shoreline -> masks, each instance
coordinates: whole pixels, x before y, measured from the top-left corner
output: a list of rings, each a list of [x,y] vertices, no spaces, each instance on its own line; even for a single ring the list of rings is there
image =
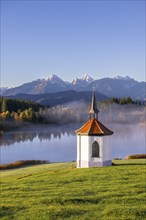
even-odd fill
[[[5,164],[0,164],[0,170],[6,170],[20,168],[25,166],[34,165],[47,164],[51,163],[49,161],[45,160],[19,160],[21,161],[16,161],[11,163]]]

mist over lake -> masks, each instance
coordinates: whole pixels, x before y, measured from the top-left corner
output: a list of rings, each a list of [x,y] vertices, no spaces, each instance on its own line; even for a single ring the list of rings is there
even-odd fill
[[[19,160],[26,160],[30,159],[47,160],[51,162],[57,162],[76,161],[76,136],[74,131],[83,125],[83,121],[82,123],[73,123],[62,125],[31,125],[28,127],[21,128],[21,129],[5,133],[0,137],[1,164],[8,163]],[[111,158],[123,158],[128,155],[133,154],[138,154],[145,153],[146,149],[145,142],[145,108],[134,108],[130,106],[122,107],[115,105],[110,106],[101,106],[100,109],[99,120],[105,124],[109,128],[114,131],[114,135],[110,136],[110,142],[112,150]],[[90,115],[86,114],[84,120],[88,120],[89,116]]]

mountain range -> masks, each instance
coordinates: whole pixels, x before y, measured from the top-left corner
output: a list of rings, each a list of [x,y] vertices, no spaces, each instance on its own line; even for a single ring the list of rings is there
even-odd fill
[[[145,99],[145,94],[146,82],[139,82],[133,79],[128,76],[124,77],[118,76],[111,78],[105,78],[99,79],[97,80],[88,75],[86,75],[81,78],[75,78],[71,83],[63,80],[56,75],[52,75],[46,79],[38,79],[31,82],[25,83],[17,87],[11,88],[1,88],[1,94],[4,96],[16,96],[19,94],[28,94],[32,95],[39,94],[54,93],[63,92],[71,90],[83,92],[84,91],[92,91],[94,85],[94,90],[108,97],[125,97],[130,96],[135,99]]]
[[[15,97],[13,98],[19,99],[30,100],[38,103],[45,106],[53,106],[67,103],[74,102],[74,104],[74,105],[76,104],[75,102],[78,101],[81,103],[82,102],[87,102],[87,103],[91,102],[92,95],[92,91],[81,91],[70,90],[61,92],[53,93],[35,94],[18,94],[14,96],[9,96],[10,98]],[[104,100],[109,98],[108,97],[104,95],[99,93],[100,92],[95,92],[97,102],[98,101]]]

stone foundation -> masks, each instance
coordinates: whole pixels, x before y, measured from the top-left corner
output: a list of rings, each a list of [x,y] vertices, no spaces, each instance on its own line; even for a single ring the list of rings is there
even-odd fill
[[[104,161],[103,164],[103,166],[111,166],[112,165],[112,161],[110,160],[106,161]]]

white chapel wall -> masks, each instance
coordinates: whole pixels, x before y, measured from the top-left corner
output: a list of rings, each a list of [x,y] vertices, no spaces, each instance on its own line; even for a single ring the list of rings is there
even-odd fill
[[[89,161],[89,136],[81,136],[81,160],[84,161]]]
[[[106,161],[111,160],[111,156],[110,141],[110,137],[108,136],[104,136],[103,139],[103,144],[104,148],[103,146],[104,161]]]

